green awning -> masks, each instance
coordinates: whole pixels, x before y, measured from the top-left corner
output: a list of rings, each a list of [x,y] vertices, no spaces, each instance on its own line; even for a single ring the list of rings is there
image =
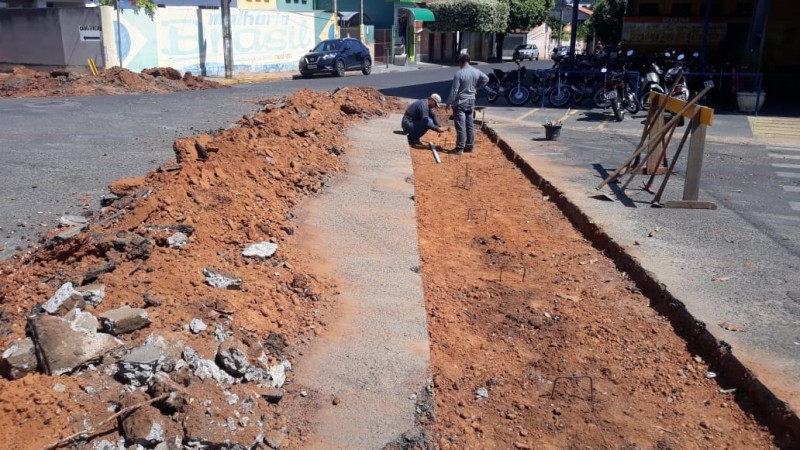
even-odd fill
[[[417,8],[405,7],[401,7],[398,9],[408,11],[413,16],[415,21],[435,21],[435,17],[432,11],[426,8]]]

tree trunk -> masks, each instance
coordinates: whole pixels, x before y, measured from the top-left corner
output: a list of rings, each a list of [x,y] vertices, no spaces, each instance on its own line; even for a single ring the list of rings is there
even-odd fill
[[[496,58],[498,62],[503,62],[503,46],[506,35],[506,33],[496,33]]]

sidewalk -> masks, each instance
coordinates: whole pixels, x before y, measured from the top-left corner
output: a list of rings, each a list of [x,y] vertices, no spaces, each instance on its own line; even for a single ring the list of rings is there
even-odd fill
[[[290,72],[235,72],[232,78],[228,79],[218,76],[207,76],[206,79],[228,85],[269,82],[284,81],[295,79],[302,79],[298,71],[292,71]],[[427,63],[417,62],[401,66],[390,64],[389,65],[377,63],[373,65],[372,74],[394,73],[443,68],[449,66]],[[355,74],[360,74],[360,72],[347,72],[347,76]]]

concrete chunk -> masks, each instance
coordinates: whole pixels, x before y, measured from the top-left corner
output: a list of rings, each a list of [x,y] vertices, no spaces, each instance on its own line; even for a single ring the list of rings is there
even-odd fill
[[[242,343],[236,340],[232,339],[222,343],[219,347],[216,357],[216,362],[228,373],[236,377],[241,377],[245,375],[250,364],[246,349]]]
[[[34,343],[30,338],[25,338],[10,345],[0,356],[0,374],[8,379],[13,380],[23,377],[27,374],[35,371],[37,367],[37,362]]]
[[[202,271],[206,278],[205,280],[207,284],[215,288],[233,290],[241,290],[243,281],[239,278],[233,276],[222,271],[207,268]]]
[[[107,333],[114,335],[125,334],[147,326],[151,323],[146,311],[140,308],[132,308],[128,306],[123,307],[105,312],[99,315],[100,322],[102,326],[102,330]]]
[[[147,383],[156,372],[163,358],[160,350],[154,346],[150,345],[144,345],[133,349],[119,360],[117,373],[115,374],[115,378],[122,383],[134,386],[141,386]]]
[[[82,225],[88,223],[88,219],[84,216],[70,215],[64,215],[59,218],[59,224],[63,226],[77,226]]]
[[[61,317],[42,315],[29,317],[29,326],[35,346],[40,367],[49,375],[59,375],[68,373],[83,365],[101,360],[103,356],[124,346],[124,343],[109,335],[86,329]]]
[[[236,380],[224,371],[211,360],[203,359],[197,352],[187,346],[184,350],[183,355],[185,360],[193,371],[194,375],[201,379],[211,379],[218,383],[222,383],[233,384]]]
[[[97,306],[103,301],[105,294],[105,285],[100,283],[95,283],[77,288],[76,291],[80,293],[83,297],[86,303],[92,306]]]
[[[266,242],[262,242],[253,244],[246,246],[242,252],[242,256],[249,257],[268,258],[274,255],[277,250],[278,246],[277,244],[265,241]]]
[[[83,297],[79,292],[75,290],[71,282],[66,282],[55,292],[56,293],[41,306],[49,314],[62,316],[74,308],[85,308],[85,301]]]
[[[185,233],[179,232],[174,233],[174,234],[167,238],[167,243],[170,248],[179,248],[189,243],[189,237]]]

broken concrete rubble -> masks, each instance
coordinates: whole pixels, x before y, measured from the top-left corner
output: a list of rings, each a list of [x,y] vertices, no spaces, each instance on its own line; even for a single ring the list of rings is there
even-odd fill
[[[79,226],[88,223],[88,219],[84,216],[70,215],[65,215],[60,217],[58,221],[60,225],[65,226]]]
[[[243,281],[242,279],[218,270],[207,268],[203,270],[203,273],[207,284],[215,288],[233,290],[241,290]]]
[[[123,347],[123,343],[112,336],[83,328],[75,323],[60,317],[45,315],[40,315],[29,318],[28,325],[35,346],[40,368],[49,375],[59,375],[71,372],[77,368],[89,363],[98,361],[104,356]]]
[[[114,335],[118,335],[128,333],[150,325],[151,322],[145,310],[140,308],[132,308],[128,306],[104,312],[98,316],[104,332]]]
[[[88,285],[82,286],[76,289],[83,297],[86,303],[90,305],[95,307],[102,303],[105,296],[105,285],[100,283],[94,283]]]
[[[245,346],[236,340],[231,339],[224,342],[219,346],[216,357],[216,362],[228,373],[235,377],[241,377],[245,375],[249,366],[249,360]]]
[[[0,375],[8,379],[13,380],[20,378],[31,372],[35,371],[37,367],[37,362],[34,343],[30,338],[25,338],[10,345],[0,356]]]
[[[45,302],[42,306],[43,309],[50,314],[63,316],[68,312],[75,308],[85,308],[85,302],[84,298],[79,292],[75,290],[71,282],[66,282],[56,291],[52,297]]]
[[[189,346],[184,349],[183,355],[184,359],[192,370],[194,375],[201,379],[211,379],[218,383],[234,384],[235,379],[210,360],[204,359],[192,349]]]
[[[145,345],[136,348],[121,358],[118,363],[118,369],[115,375],[118,381],[124,384],[128,384],[134,386],[141,386],[147,383],[159,368],[163,357],[158,348],[150,345]]]
[[[194,318],[196,319],[192,319],[192,320],[188,326],[190,331],[194,334],[198,334],[206,330],[209,327],[200,319]]]
[[[242,254],[243,256],[247,257],[268,258],[274,255],[277,250],[278,246],[277,244],[270,242],[266,241],[249,245],[243,249]]]
[[[121,419],[121,427],[127,442],[137,445],[143,446],[147,448],[151,448],[169,438],[173,438],[182,434],[177,423],[165,416],[155,407],[148,405],[143,405]],[[138,392],[135,394],[125,397],[121,403],[122,408],[149,400],[146,394]]]
[[[167,238],[167,245],[171,248],[179,248],[189,243],[189,237],[185,234],[181,232],[177,232]]]

